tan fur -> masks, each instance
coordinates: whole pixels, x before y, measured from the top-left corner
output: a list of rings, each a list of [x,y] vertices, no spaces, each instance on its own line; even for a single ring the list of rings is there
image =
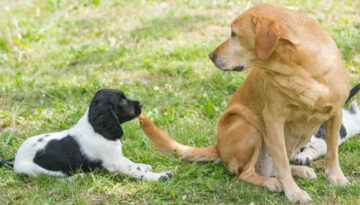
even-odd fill
[[[326,165],[326,174],[330,183],[344,185],[347,181],[342,172],[338,162],[337,143],[342,116],[342,108],[349,92],[349,76],[342,62],[341,56],[333,40],[321,30],[314,20],[296,11],[270,5],[261,5],[250,9],[246,11],[233,21],[231,26],[233,35],[209,55],[218,68],[225,71],[247,69],[256,66],[236,91],[219,121],[217,133],[217,145],[199,149],[179,144],[173,140],[164,132],[157,131],[156,125],[145,126],[152,122],[147,120],[142,123],[143,129],[159,150],[169,155],[175,150],[182,159],[217,158],[217,152],[229,171],[237,174],[237,179],[265,187],[272,191],[279,191],[284,190],[285,194],[290,201],[303,203],[311,200],[307,193],[299,188],[291,175],[312,179],[317,177],[312,170],[304,167],[290,166],[289,159],[293,153],[308,141],[321,124],[325,122],[327,144]],[[262,176],[261,170],[256,173],[255,166],[264,162],[261,153],[270,153],[275,167],[277,178]]]

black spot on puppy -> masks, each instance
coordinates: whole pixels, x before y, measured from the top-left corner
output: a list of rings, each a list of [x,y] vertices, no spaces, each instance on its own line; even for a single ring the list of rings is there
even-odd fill
[[[160,181],[163,181],[164,182],[171,178],[172,178],[173,174],[171,172],[167,172],[166,175],[167,176],[162,176],[160,177]]]
[[[44,139],[40,138],[39,137],[38,142],[42,142],[42,140]]]
[[[340,136],[341,138],[345,138],[347,134],[346,128],[345,128],[343,124],[341,124],[340,132]]]
[[[323,123],[315,134],[315,137],[318,138],[322,139],[326,139],[325,128],[324,124]],[[341,138],[345,138],[347,134],[346,128],[345,128],[343,124],[342,123],[340,129],[339,134]]]
[[[172,178],[173,174],[171,172],[167,172],[166,175],[170,178]]]
[[[101,166],[102,162],[99,160],[93,161],[88,159],[80,150],[80,148],[77,142],[72,136],[69,135],[59,140],[52,140],[48,142],[44,149],[39,150],[32,161],[41,167],[51,171],[61,171],[67,175],[71,175],[73,171],[76,171],[77,169],[81,169],[86,172]]]
[[[160,181],[164,182],[168,180],[168,177],[166,176],[161,176],[160,179]]]
[[[136,168],[138,169],[136,170],[141,171],[141,168],[139,167]]]
[[[50,135],[49,134],[45,134],[44,137],[49,137]]]
[[[317,138],[324,139],[326,138],[325,135],[325,126],[323,123],[315,134],[316,139]]]

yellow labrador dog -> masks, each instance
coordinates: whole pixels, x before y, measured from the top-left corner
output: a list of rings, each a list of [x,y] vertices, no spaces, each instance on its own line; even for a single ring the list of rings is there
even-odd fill
[[[173,140],[143,115],[139,117],[143,129],[159,151],[168,155],[175,154],[183,159],[192,161],[215,160],[221,160],[225,163],[228,170],[236,174],[236,178],[253,184],[263,186],[272,191],[284,191],[287,198],[293,202],[307,202],[311,200],[310,196],[295,184],[293,176],[314,179],[316,175],[313,169],[303,166],[293,166],[289,164],[289,158],[302,146],[307,143],[322,123],[325,122],[327,148],[325,172],[331,184],[345,185],[347,181],[339,165],[338,158],[338,135],[342,119],[342,108],[348,96],[350,83],[348,74],[342,62],[341,56],[334,41],[322,31],[314,20],[298,12],[284,8],[270,5],[261,5],[247,10],[231,23],[231,36],[209,55],[211,59],[218,68],[225,71],[241,71],[256,66],[237,90],[218,123],[217,144],[206,148],[198,148],[182,145]]]

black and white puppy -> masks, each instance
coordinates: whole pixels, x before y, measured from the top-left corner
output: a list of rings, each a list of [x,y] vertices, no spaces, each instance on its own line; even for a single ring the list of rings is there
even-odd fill
[[[25,140],[17,152],[14,163],[14,172],[24,174],[34,177],[44,174],[60,177],[64,177],[72,175],[76,170],[80,169],[85,172],[100,167],[104,168],[110,172],[115,172],[127,176],[139,179],[144,179],[150,181],[165,181],[172,176],[171,172],[154,173],[150,165],[135,163],[131,161],[122,154],[122,146],[120,139],[123,135],[122,123],[129,121],[137,117],[141,112],[142,106],[140,102],[128,99],[121,90],[107,89],[102,89],[97,92],[91,102],[89,107],[85,113],[73,128],[60,132],[43,134],[31,137]]]
[[[322,124],[318,131],[312,137],[310,142],[303,147],[291,158],[291,162],[298,164],[306,165],[311,163],[313,161],[326,154],[327,146],[325,137],[325,133],[324,124]],[[348,109],[343,107],[343,118],[341,128],[339,133],[339,137],[338,144],[341,145],[346,141],[360,133],[360,111],[356,103],[352,102]],[[349,97],[347,103],[360,89],[360,83],[358,85],[351,89]]]

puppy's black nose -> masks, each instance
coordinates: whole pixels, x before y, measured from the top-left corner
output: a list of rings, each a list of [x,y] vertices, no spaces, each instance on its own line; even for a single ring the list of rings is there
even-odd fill
[[[216,58],[216,54],[213,52],[212,51],[209,55],[209,57],[212,61],[213,60]]]

